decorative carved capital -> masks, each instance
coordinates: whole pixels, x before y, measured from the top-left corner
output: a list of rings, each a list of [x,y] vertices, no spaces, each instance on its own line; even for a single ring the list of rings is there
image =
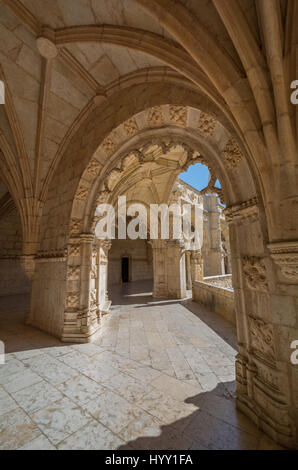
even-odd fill
[[[21,266],[25,272],[25,273],[29,279],[30,280],[32,280],[34,275],[35,267],[35,259],[34,255],[22,255],[20,258],[20,262]]]
[[[294,282],[298,282],[298,241],[281,242],[268,244],[267,246],[275,263],[280,269],[282,274],[286,279]]]

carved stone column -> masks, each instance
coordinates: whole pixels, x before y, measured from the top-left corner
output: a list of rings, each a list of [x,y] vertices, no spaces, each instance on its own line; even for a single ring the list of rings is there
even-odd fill
[[[297,274],[298,262],[298,245],[297,241],[265,244],[266,233],[262,230],[262,214],[256,200],[252,200],[226,209],[226,218],[230,225],[230,231],[233,277],[235,297],[238,344],[239,353],[236,362],[236,377],[237,407],[254,421],[261,429],[282,446],[296,448],[298,444],[298,377],[297,366],[291,363],[291,341],[298,339],[297,307],[298,278]]]
[[[197,281],[202,281],[203,279],[203,260],[201,250],[194,250],[192,251],[191,252],[191,259],[190,257],[191,264],[192,282]]]
[[[75,237],[70,237],[68,248],[66,283],[66,308],[64,314],[64,325],[62,333],[62,341],[71,342],[89,342],[100,326],[100,318],[97,306],[97,293],[96,278],[94,275],[98,248],[93,234],[82,234]]]
[[[186,276],[185,257],[184,242],[180,240],[167,240],[167,278],[168,296],[169,298],[180,299],[186,297]]]
[[[98,305],[100,314],[104,314],[108,313],[110,309],[111,303],[108,296],[108,254],[112,244],[111,240],[103,240],[98,242],[99,250],[98,275],[98,286],[97,290],[98,294]]]
[[[192,288],[192,278],[191,259],[191,253],[190,251],[186,251],[185,253],[186,271],[186,286],[187,290],[191,290]]]
[[[166,266],[167,248],[165,240],[153,240],[149,242],[152,246],[153,264],[153,297],[158,298],[168,298],[167,283],[167,273]]]

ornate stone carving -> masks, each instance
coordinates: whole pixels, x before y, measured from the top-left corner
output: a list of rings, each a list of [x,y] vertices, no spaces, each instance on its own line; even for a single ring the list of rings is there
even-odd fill
[[[97,265],[95,264],[94,263],[91,267],[91,279],[96,279],[97,277]]]
[[[164,119],[163,112],[161,107],[152,107],[148,112],[148,121],[149,125],[154,126],[160,126],[164,124]]]
[[[90,294],[90,307],[95,306],[97,303],[97,291],[94,287],[94,289],[91,289]]]
[[[124,125],[123,125],[128,137],[132,137],[134,135],[138,132],[138,128],[137,123],[135,119],[136,118],[132,118],[124,122]]]
[[[280,388],[280,377],[279,372],[272,369],[272,368],[268,367],[264,364],[260,364],[258,360],[257,368],[257,372],[258,378],[271,387],[277,390],[281,389]]]
[[[240,224],[246,222],[253,222],[259,218],[259,211],[256,198],[252,199],[244,202],[238,205],[233,206],[229,207],[224,210],[224,214],[227,222],[230,223],[238,223]]]
[[[68,255],[71,256],[80,256],[80,245],[78,244],[72,244],[68,246]]]
[[[46,250],[48,251],[43,250],[39,251],[35,259],[35,261],[39,263],[44,262],[62,262],[66,260],[67,249],[57,250],[51,249],[53,250]]]
[[[91,178],[95,178],[98,174],[102,166],[98,161],[99,160],[92,159],[94,160],[91,160],[86,170],[86,172],[87,176]]]
[[[140,160],[139,156],[140,152],[139,151],[137,155],[135,152],[133,152],[124,157],[122,165],[123,169],[127,170],[126,169],[129,167],[138,164]]]
[[[79,306],[80,296],[78,292],[71,292],[67,293],[67,307],[70,308],[76,308]]]
[[[198,127],[199,132],[210,137],[212,137],[215,129],[216,124],[216,120],[211,116],[201,111],[199,120]]]
[[[187,113],[187,108],[184,106],[178,106],[170,105],[169,111],[170,113],[170,120],[174,123],[181,126],[186,127]]]
[[[235,140],[235,139],[231,138],[227,143],[223,152],[222,151],[222,156],[229,170],[234,171],[237,169],[239,164],[242,159],[243,156],[238,144]]]
[[[116,150],[116,145],[111,138],[107,138],[103,141],[102,146],[105,152],[108,156],[111,156]]]
[[[79,234],[81,230],[81,220],[77,219],[71,219],[70,222],[70,235]]]
[[[108,189],[106,189],[102,190],[99,194],[99,195],[97,199],[97,204],[100,204],[106,202],[111,193],[112,192]]]
[[[271,253],[271,256],[274,261],[276,265],[278,265],[284,278],[288,280],[296,283],[298,280],[298,241],[292,241],[288,242],[273,243],[268,245],[268,248]]]
[[[110,190],[114,188],[114,187],[120,179],[122,171],[122,170],[118,168],[114,168],[110,173],[107,179],[107,183],[108,187]]]
[[[86,200],[87,196],[88,196],[89,188],[83,187],[79,187],[75,197],[77,197],[75,198],[82,201]]]
[[[107,257],[108,252],[111,248],[112,244],[112,241],[108,239],[106,240],[101,240],[100,242],[100,246],[104,251],[104,252]]]
[[[263,291],[264,292],[268,292],[268,286],[265,266],[261,258],[246,256],[242,258],[243,271],[247,285],[250,289]]]
[[[80,275],[80,266],[68,266],[67,272],[67,276],[68,280],[78,280]]]
[[[257,355],[259,354],[265,358],[271,361],[275,361],[275,353],[274,344],[273,329],[272,324],[266,323],[262,320],[251,317],[249,317],[249,328],[251,335],[251,344],[253,349]]]

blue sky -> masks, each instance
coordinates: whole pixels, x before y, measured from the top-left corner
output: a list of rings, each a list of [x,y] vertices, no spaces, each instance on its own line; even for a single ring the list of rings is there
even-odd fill
[[[209,172],[208,168],[204,165],[198,163],[189,167],[189,169],[185,172],[180,174],[179,177],[181,179],[185,182],[189,184],[199,191],[201,190],[208,185],[209,176]],[[220,185],[218,180],[217,179],[216,186],[220,188]]]

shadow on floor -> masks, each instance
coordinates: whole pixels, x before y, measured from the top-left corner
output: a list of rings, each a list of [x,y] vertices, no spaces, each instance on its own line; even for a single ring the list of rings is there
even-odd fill
[[[234,387],[234,382],[220,383],[214,390],[207,392],[203,392],[193,397],[186,399],[184,403],[194,405],[197,409],[192,413],[167,425],[149,424],[146,428],[146,423],[144,423],[144,436],[134,439],[128,440],[126,444],[118,448],[118,450],[127,450],[131,449],[140,450],[244,450],[262,449],[266,450],[282,449],[262,433],[258,429],[248,418],[236,409],[235,399],[227,400],[218,397],[221,387]],[[138,427],[138,423],[134,423],[136,432],[142,433]]]
[[[26,325],[26,318],[29,311],[30,299],[30,295],[26,294],[24,295],[4,296],[0,298],[0,340],[4,342],[5,348],[5,353],[9,353],[54,347],[62,347],[67,345],[63,343],[58,339],[36,328]]]
[[[199,303],[195,302],[191,299],[187,299],[180,302],[186,308],[193,314],[203,322],[217,334],[225,341],[234,349],[238,352],[237,335],[235,334],[236,326],[218,314],[213,312],[203,305]]]

